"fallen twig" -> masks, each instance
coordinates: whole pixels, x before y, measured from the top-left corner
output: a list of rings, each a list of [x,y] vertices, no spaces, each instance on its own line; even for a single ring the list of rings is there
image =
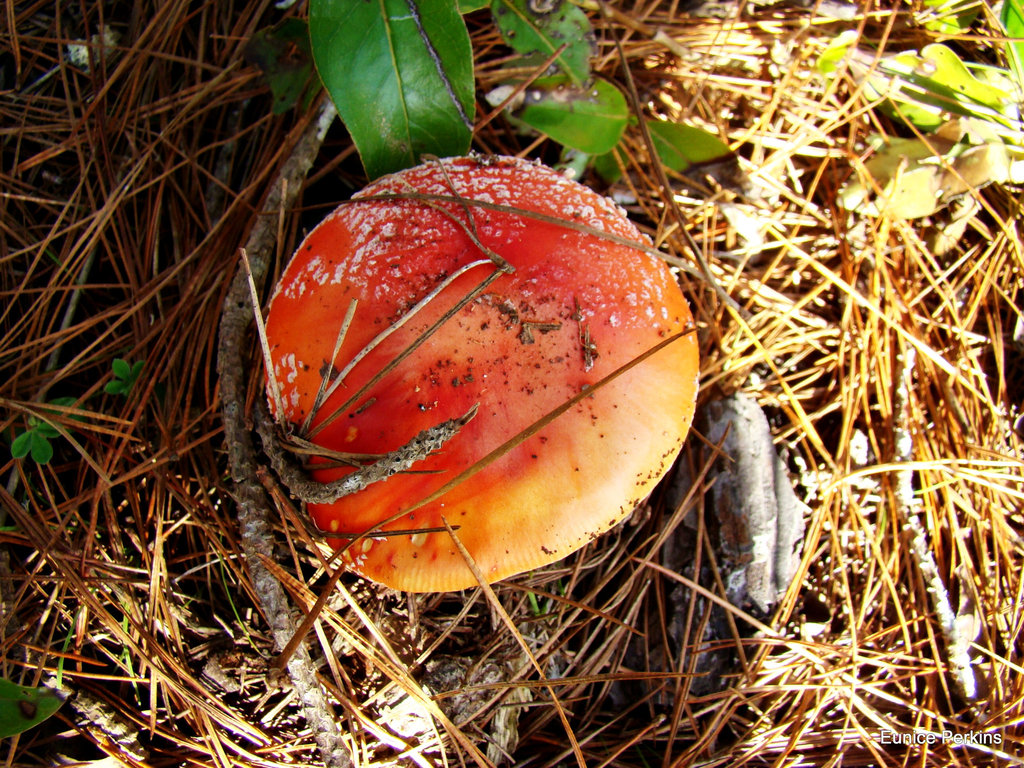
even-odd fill
[[[978,691],[969,651],[973,638],[965,636],[959,623],[929,544],[928,535],[918,514],[913,485],[913,469],[900,469],[897,474],[896,497],[900,513],[911,536],[911,552],[926,586],[927,593],[938,618],[947,649],[948,661],[954,684],[959,694],[970,703],[978,699]],[[915,347],[907,347],[898,360],[900,376],[895,394],[895,431],[896,461],[903,464],[913,461],[913,435],[910,427],[909,398],[916,359]]]
[[[474,405],[467,413],[458,418],[447,420],[419,433],[403,446],[383,456],[374,462],[332,482],[321,483],[314,480],[284,452],[278,443],[269,414],[263,406],[256,405],[255,424],[266,454],[276,474],[292,495],[304,502],[326,504],[362,490],[373,483],[381,481],[408,469],[434,452],[440,450],[446,442],[456,435],[476,414],[478,406]]]
[[[275,560],[268,501],[258,477],[256,454],[252,436],[246,425],[244,340],[255,311],[251,300],[246,270],[239,266],[223,305],[219,333],[217,367],[220,384],[225,438],[238,510],[242,544],[255,590],[279,651],[286,647],[296,630],[285,591],[263,563]],[[352,760],[317,675],[316,668],[306,644],[300,644],[287,662],[288,673],[327,768],[351,768]],[[272,214],[292,204],[336,114],[333,103],[325,99],[282,169],[264,204],[264,214]],[[276,235],[273,216],[264,215],[257,219],[245,246],[254,280],[260,281],[266,274]]]

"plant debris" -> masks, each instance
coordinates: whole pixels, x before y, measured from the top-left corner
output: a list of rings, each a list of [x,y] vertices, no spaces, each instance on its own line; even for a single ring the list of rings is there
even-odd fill
[[[314,115],[299,102],[287,111],[243,52],[255,33],[306,12],[253,3],[9,4],[0,50],[0,397],[4,448],[0,494],[0,649],[5,679],[25,688],[52,687],[70,698],[50,719],[0,743],[0,765],[51,766],[66,762],[266,768],[323,762],[301,693],[278,671],[281,630],[310,618],[303,642],[339,748],[357,765],[429,766],[486,764],[661,766],[809,765],[960,766],[1012,764],[1024,749],[1024,650],[1020,641],[1024,506],[1024,226],[1010,128],[995,133],[1009,149],[1008,172],[986,186],[966,174],[918,219],[840,202],[844,184],[862,182],[873,200],[913,169],[910,160],[882,179],[866,168],[877,148],[936,136],[905,121],[844,64],[823,75],[817,60],[848,29],[871,62],[940,43],[976,74],[986,65],[1011,73],[999,20],[987,6],[949,41],[902,6],[868,3],[824,15],[812,4],[719,3],[714,17],[697,17],[673,4],[646,0],[629,6],[581,3],[597,37],[591,72],[629,97],[624,135],[597,175],[591,158],[574,158],[583,181],[620,199],[676,272],[693,309],[701,349],[703,405],[739,393],[768,416],[772,442],[803,510],[804,540],[792,578],[743,607],[732,603],[704,500],[719,485],[711,431],[693,431],[674,472],[691,478],[675,499],[663,485],[624,523],[565,560],[480,591],[408,597],[337,572],[331,549],[303,524],[304,512],[264,473],[257,480],[270,548],[244,552],[215,362],[219,316],[239,255],[257,221],[265,222],[270,279],[307,230],[367,180],[348,135],[332,127],[291,204],[274,204],[277,180]],[[663,175],[643,126],[650,120],[697,126],[727,146],[745,184]],[[520,132],[502,108],[475,118],[475,149],[559,162],[563,148],[544,134]],[[469,14],[477,99],[510,80],[530,82],[544,72],[508,72],[509,50],[489,19]],[[258,341],[249,333],[237,350],[243,419],[262,390]],[[995,139],[971,128],[916,162],[933,174]],[[426,727],[397,733],[382,714],[407,696]],[[289,622],[274,625],[262,609],[268,582],[285,595]],[[453,657],[471,665],[443,694],[429,675]],[[681,530],[691,532],[690,566],[675,567]]]

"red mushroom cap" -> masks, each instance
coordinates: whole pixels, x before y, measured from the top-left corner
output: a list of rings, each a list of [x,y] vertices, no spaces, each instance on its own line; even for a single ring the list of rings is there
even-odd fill
[[[313,405],[325,370],[335,377],[374,339],[405,316],[405,322],[358,361],[311,419],[312,441],[333,451],[377,455],[400,448],[421,431],[462,415],[479,403],[478,414],[439,450],[404,472],[330,504],[309,504],[311,517],[323,531],[358,535],[390,519],[379,530],[414,530],[451,525],[489,582],[559,560],[618,522],[643,500],[676,457],[692,419],[698,381],[698,355],[689,308],[668,266],[640,248],[648,241],[611,201],[545,167],[510,157],[438,160],[380,179],[333,212],[305,239],[284,272],[271,303],[266,329],[281,402],[267,389],[277,420],[301,426]],[[353,571],[391,587],[413,592],[469,588],[477,582],[448,532],[441,531],[361,539],[343,556]],[[678,338],[575,404],[526,439],[431,502],[420,502],[473,464],[609,374],[674,335]],[[498,276],[394,368],[361,392],[370,380],[496,269],[480,246],[506,260],[516,271]],[[358,303],[337,357],[332,360],[343,320],[353,299]],[[313,468],[316,480],[333,480],[353,470],[344,468]],[[446,281],[450,282],[410,318],[406,313]],[[436,196],[462,197],[468,202],[439,201]]]

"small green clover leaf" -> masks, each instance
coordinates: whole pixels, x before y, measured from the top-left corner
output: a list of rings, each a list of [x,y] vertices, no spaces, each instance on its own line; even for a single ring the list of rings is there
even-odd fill
[[[119,394],[128,396],[142,371],[144,364],[141,360],[131,364],[122,358],[115,358],[112,364],[113,379],[104,386],[104,391],[109,394]]]
[[[31,428],[16,436],[11,445],[11,453],[14,458],[21,459],[28,455],[38,464],[47,464],[53,456],[53,449],[47,436],[43,435],[37,428]]]
[[[54,450],[50,440],[59,436],[60,432],[53,426],[37,416],[32,415],[28,416],[28,429],[15,436],[11,444],[11,454],[14,459],[22,459],[30,455],[32,460],[41,465],[46,464],[52,459]],[[73,405],[77,399],[73,397],[61,397],[50,400],[51,404],[65,407]]]

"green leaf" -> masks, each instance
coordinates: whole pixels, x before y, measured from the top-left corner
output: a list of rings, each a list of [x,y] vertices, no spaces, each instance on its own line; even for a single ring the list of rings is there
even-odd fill
[[[46,464],[52,459],[53,449],[49,441],[49,437],[59,435],[52,427],[47,428],[54,434],[49,435],[42,429],[43,425],[38,425],[16,436],[11,444],[11,453],[13,458],[20,459],[30,456],[38,465]]]
[[[1004,0],[1000,13],[1000,21],[1007,38],[1006,55],[1018,86],[1024,88],[1024,12],[1020,0]]]
[[[619,180],[622,175],[621,169],[616,159],[616,154],[619,150],[614,147],[611,151],[597,156],[594,159],[593,167],[595,172],[607,183],[611,184]]]
[[[951,48],[941,44],[930,44],[921,49],[921,57],[925,65],[934,65],[934,73],[920,81],[935,85],[931,89],[938,94],[946,95],[941,86],[948,88],[952,98],[962,105],[978,104],[1000,113],[1010,100],[1010,94],[996,86],[978,79],[972,71]]]
[[[718,136],[694,126],[664,121],[649,121],[648,126],[655,149],[662,163],[672,171],[683,172],[695,164],[727,159],[733,157],[732,151]]]
[[[31,431],[40,436],[47,439],[55,438],[60,436],[60,432],[53,426],[47,422],[37,421],[35,425]]]
[[[32,416],[29,423],[34,425],[34,430],[39,433],[42,437],[49,438],[55,438],[60,436],[60,432],[53,426],[49,423],[38,417]],[[64,396],[55,398],[49,401],[49,404],[64,407],[69,407],[74,406],[76,402],[76,398],[72,396]],[[52,409],[47,409],[54,417],[59,417],[59,414]]]
[[[848,51],[847,61],[852,75],[863,80],[865,93],[871,98],[880,100],[882,109],[888,114],[910,123],[925,131],[932,131],[945,123],[947,114],[984,119],[1005,132],[1016,133],[1019,129],[1015,99],[1016,88],[1008,78],[1000,75],[997,69],[964,62],[953,49],[941,44],[930,44],[917,51],[906,51],[878,58],[875,54],[853,48]]]
[[[839,199],[843,207],[870,215],[883,213],[898,219],[912,219],[930,215],[962,195],[992,183],[1003,183],[1010,178],[1011,158],[1006,145],[994,134],[976,144],[977,128],[970,119],[961,118],[948,122],[928,137],[890,138],[879,145],[876,152],[864,165],[870,180],[853,178],[840,190]]]
[[[32,435],[34,434],[34,430],[30,429],[17,435],[13,440],[10,448],[12,457],[16,459],[23,459],[28,455],[31,448]]]
[[[981,0],[923,0],[922,7],[925,9],[919,17],[923,19],[923,24],[926,29],[944,35],[955,35],[964,33],[974,22],[980,14],[981,8]]]
[[[559,159],[552,167],[560,173],[572,179],[581,179],[591,163],[593,156],[570,147],[563,146]]]
[[[858,38],[857,30],[845,30],[830,41],[820,56],[816,64],[818,71],[827,75],[835,72],[839,64],[847,55],[851,47],[855,45]]]
[[[128,395],[134,386],[144,366],[144,361],[137,361],[131,364],[123,358],[115,358],[112,363],[112,373],[114,378],[105,384],[104,391],[109,394],[117,394]]]
[[[489,7],[491,0],[458,0],[457,4],[459,13],[464,15]]]
[[[611,150],[619,141],[627,125],[629,114],[624,95],[611,82],[596,78],[592,85],[582,88],[572,86],[565,78],[544,78],[536,81],[526,92],[524,105],[516,117],[561,144],[589,154],[603,154]]]
[[[30,431],[30,451],[32,459],[38,464],[43,465],[49,463],[53,456],[54,450],[47,436],[44,436],[38,429]]]
[[[274,27],[261,29],[255,32],[243,52],[246,60],[261,69],[266,77],[273,97],[273,114],[281,114],[313,94],[308,93],[312,74],[312,60],[309,41],[309,32],[306,23],[299,19],[289,18]]]
[[[20,686],[5,679],[0,679],[0,738],[6,738],[24,732],[51,717],[63,704],[63,700],[57,692],[45,687],[34,688]]]
[[[581,9],[568,0],[493,0],[491,6],[494,19],[503,38],[509,46],[518,52],[526,55],[538,54],[546,60],[562,46],[566,46],[555,61],[558,67],[578,85],[590,79],[590,60],[595,52],[594,35],[588,18]]]
[[[444,156],[464,155],[470,146],[474,103],[474,80],[472,50],[466,28],[453,0],[311,0],[309,21],[312,52],[319,74],[352,137],[368,175],[372,178],[418,164],[423,153]]]
[[[115,358],[112,363],[112,373],[116,378],[124,380],[129,378],[131,374],[131,366],[127,361],[121,358]]]

